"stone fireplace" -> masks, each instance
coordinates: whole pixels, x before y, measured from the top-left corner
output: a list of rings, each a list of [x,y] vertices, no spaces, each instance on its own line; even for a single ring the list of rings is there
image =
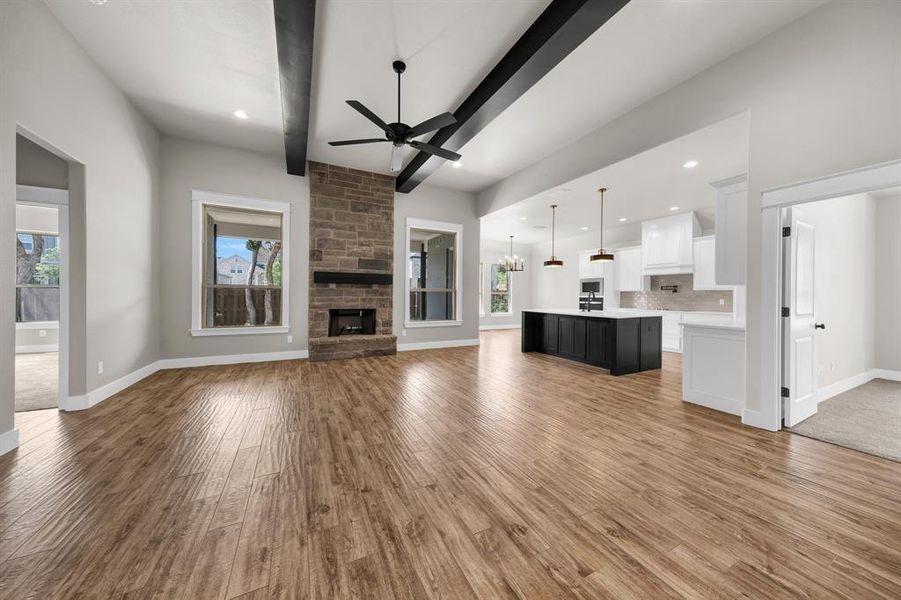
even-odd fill
[[[393,298],[394,180],[389,176],[310,161],[310,239],[309,336],[310,360],[315,361],[390,354],[396,353],[396,337],[392,334]]]

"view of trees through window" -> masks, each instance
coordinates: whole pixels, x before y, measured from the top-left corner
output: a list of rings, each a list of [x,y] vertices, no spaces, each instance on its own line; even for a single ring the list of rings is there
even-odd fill
[[[281,216],[273,213],[207,206],[207,268],[204,303],[206,327],[279,326],[282,322],[282,263]]]
[[[506,313],[510,313],[510,287],[509,274],[504,266],[499,264],[493,264],[491,270],[491,300],[490,312],[493,314]]]
[[[16,242],[16,322],[59,321],[59,292],[60,260],[59,237],[55,235],[27,232],[18,232]]]

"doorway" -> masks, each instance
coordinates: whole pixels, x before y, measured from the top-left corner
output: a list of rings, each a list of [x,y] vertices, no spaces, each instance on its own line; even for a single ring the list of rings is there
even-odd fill
[[[897,308],[901,303],[901,163],[891,163],[764,193],[764,295],[771,293],[778,306],[764,305],[763,341],[772,340],[775,358],[762,357],[765,379],[769,374],[778,385],[774,414],[788,431],[901,462],[901,320]]]

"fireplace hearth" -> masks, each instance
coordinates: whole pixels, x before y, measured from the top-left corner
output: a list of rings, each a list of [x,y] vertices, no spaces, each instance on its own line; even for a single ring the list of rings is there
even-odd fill
[[[376,329],[376,309],[369,308],[367,309],[329,309],[329,324],[328,335],[331,337],[349,335],[375,335]]]

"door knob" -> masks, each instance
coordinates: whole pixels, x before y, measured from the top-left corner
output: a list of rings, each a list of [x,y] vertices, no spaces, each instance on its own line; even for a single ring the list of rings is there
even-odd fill
[[[825,330],[826,326],[822,323],[818,323],[814,325],[815,329],[821,329]]]

